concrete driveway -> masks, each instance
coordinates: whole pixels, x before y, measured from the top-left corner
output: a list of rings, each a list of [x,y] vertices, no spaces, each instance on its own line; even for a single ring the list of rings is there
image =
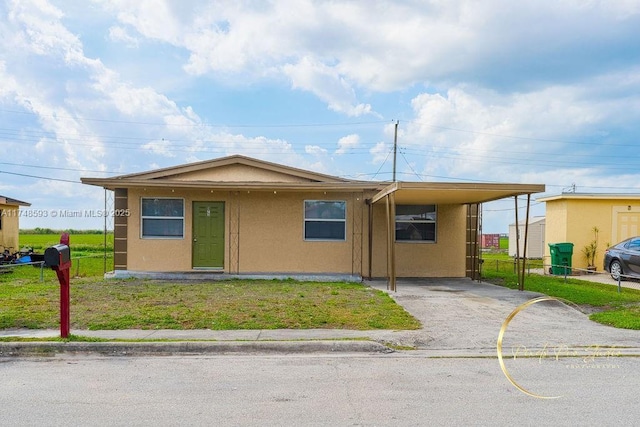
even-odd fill
[[[446,354],[495,354],[498,336],[505,320],[519,305],[542,295],[537,293],[514,290],[482,282],[457,279],[430,279],[398,280],[396,293],[386,290],[386,282],[380,281],[370,282],[369,286],[386,291],[402,306],[423,323],[423,329],[416,331],[400,331],[383,334],[382,339],[397,345],[410,345],[423,350]],[[595,348],[616,347],[635,354],[640,350],[640,331],[618,329],[599,324],[588,319],[588,315],[573,307],[553,301],[534,304],[519,312],[507,325],[503,340],[504,352],[518,348]]]

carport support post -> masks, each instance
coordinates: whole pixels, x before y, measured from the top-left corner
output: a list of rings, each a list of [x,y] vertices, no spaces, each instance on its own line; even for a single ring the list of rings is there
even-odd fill
[[[393,193],[386,195],[387,234],[387,261],[388,281],[387,290],[396,291],[396,277],[395,254],[395,199]]]
[[[527,260],[527,249],[528,231],[531,195],[527,193],[527,204],[525,224],[525,230],[523,250],[523,260],[521,276],[521,280],[519,280],[519,290],[523,292],[524,288],[525,275]]]
[[[396,291],[396,269],[395,238],[395,220],[396,212],[395,197],[394,193],[389,194],[390,202],[390,216],[389,220],[391,233],[391,287],[394,292]]]
[[[516,234],[516,261],[515,259],[518,286],[518,290],[523,291],[524,289],[524,285],[526,269],[526,261],[527,247],[528,231],[530,207],[531,194],[527,194],[527,201],[524,231],[524,241],[522,259],[522,266],[520,269],[520,230],[518,218],[518,196],[515,196],[515,212]]]
[[[368,279],[372,281],[372,270],[373,248],[373,243],[372,239],[373,233],[373,204],[371,199],[366,199],[366,203],[368,207]]]
[[[520,270],[519,266],[520,266],[519,262],[520,258],[520,232],[518,214],[518,197],[517,194],[514,198],[515,204],[515,221],[516,227],[515,225],[516,235],[516,250],[515,263],[517,278],[518,289],[521,290],[520,287],[521,280],[520,279]]]

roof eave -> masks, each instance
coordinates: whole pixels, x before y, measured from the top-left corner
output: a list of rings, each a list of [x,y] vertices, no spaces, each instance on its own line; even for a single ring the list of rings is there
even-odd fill
[[[412,194],[412,203],[420,201],[424,203],[451,203],[460,204],[483,203],[515,196],[545,192],[545,185],[541,184],[483,183],[446,183],[440,182],[436,183],[420,182],[397,182],[388,185],[376,194],[372,199],[372,203],[376,203],[394,192],[396,198]]]
[[[11,198],[3,196],[0,196],[0,204],[11,206],[21,206],[28,207],[32,205],[30,203]]]
[[[297,191],[316,190],[342,191],[365,190],[377,190],[381,188],[380,183],[374,182],[352,181],[354,182],[232,182],[210,181],[194,181],[172,180],[123,179],[113,178],[108,179],[98,178],[80,178],[83,184],[98,186],[112,190],[116,188],[160,188],[193,189],[221,190],[225,191],[242,190],[253,190],[258,191],[281,190]]]

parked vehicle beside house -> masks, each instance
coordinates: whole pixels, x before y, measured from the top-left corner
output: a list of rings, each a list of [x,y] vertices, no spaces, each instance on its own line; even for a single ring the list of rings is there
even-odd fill
[[[623,281],[626,276],[640,277],[640,236],[635,236],[627,239],[606,249],[603,264],[604,270],[610,273],[612,278],[617,281],[620,276]]]

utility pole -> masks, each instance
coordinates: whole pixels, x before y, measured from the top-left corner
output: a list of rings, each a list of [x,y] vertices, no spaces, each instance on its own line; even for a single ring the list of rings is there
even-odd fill
[[[396,182],[396,169],[397,149],[397,144],[398,128],[399,120],[396,120],[395,126],[394,139],[394,146],[393,151],[394,149],[393,166],[393,182]]]

